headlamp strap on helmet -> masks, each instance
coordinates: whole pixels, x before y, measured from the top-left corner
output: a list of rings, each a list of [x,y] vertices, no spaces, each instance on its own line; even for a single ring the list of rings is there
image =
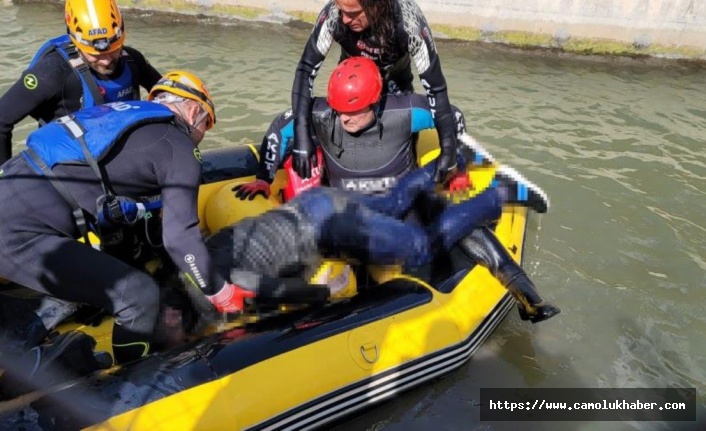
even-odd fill
[[[195,96],[200,100],[212,107],[212,103],[205,94],[205,93],[174,80],[170,79],[165,79],[163,82],[157,83],[166,86],[170,86],[189,93]]]

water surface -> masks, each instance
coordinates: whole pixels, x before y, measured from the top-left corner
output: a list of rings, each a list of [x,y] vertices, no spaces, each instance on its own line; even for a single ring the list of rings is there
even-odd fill
[[[677,386],[696,387],[701,394],[706,390],[706,155],[706,84],[703,70],[672,64],[655,65],[634,61],[592,61],[506,51],[462,43],[438,43],[453,103],[465,112],[470,132],[501,161],[517,168],[547,191],[553,204],[548,214],[531,220],[525,266],[545,296],[563,308],[563,315],[536,326],[521,321],[513,311],[468,364],[444,379],[411,392],[340,426],[340,430],[507,430],[516,428],[546,430],[586,430],[677,429],[676,425],[636,423],[479,423],[477,399],[480,387],[648,387]],[[184,67],[204,77],[213,92],[219,121],[203,146],[216,147],[260,140],[272,117],[289,106],[294,69],[310,31],[271,24],[244,24],[222,27],[204,24],[159,22],[148,15],[127,20],[128,44],[140,49],[160,71]],[[49,5],[0,6],[0,93],[15,81],[43,40],[64,32],[62,11]],[[336,56],[332,52],[317,81],[316,92],[321,95]],[[23,137],[36,126],[28,120],[16,129],[15,152],[24,147]]]

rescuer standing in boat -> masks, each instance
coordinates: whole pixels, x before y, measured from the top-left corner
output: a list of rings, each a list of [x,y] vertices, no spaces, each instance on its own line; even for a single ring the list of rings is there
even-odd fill
[[[432,33],[421,10],[414,0],[331,0],[320,13],[297,67],[292,92],[292,106],[294,117],[294,139],[293,162],[294,170],[303,178],[309,178],[315,161],[315,147],[310,134],[310,118],[314,80],[334,41],[341,45],[341,61],[352,56],[363,56],[374,60],[382,75],[385,84],[383,92],[413,92],[411,65],[413,59],[428,98],[439,137],[441,151],[434,176],[435,182],[445,182],[456,170],[456,151],[457,145],[453,111],[449,100],[446,83]]]

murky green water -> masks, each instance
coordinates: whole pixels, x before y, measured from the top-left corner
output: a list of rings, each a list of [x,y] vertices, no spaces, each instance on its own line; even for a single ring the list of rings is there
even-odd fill
[[[563,308],[562,316],[532,327],[512,313],[466,366],[439,382],[420,388],[343,425],[340,429],[443,430],[568,429],[576,430],[677,429],[676,425],[562,423],[548,424],[478,423],[479,387],[640,387],[685,386],[706,392],[706,107],[706,72],[675,65],[650,66],[635,62],[600,62],[512,53],[454,43],[439,44],[453,103],[465,112],[470,130],[501,161],[517,168],[547,191],[553,201],[549,214],[533,221],[529,234],[526,267],[544,294]],[[293,73],[308,32],[265,23],[225,27],[180,23],[156,23],[147,16],[128,20],[128,43],[142,51],[158,69],[188,68],[204,76],[213,91],[220,121],[204,146],[258,141],[274,115],[288,107]],[[63,33],[62,12],[50,6],[0,6],[0,92],[13,83],[44,39]],[[321,95],[335,59],[332,54],[316,84]],[[17,129],[16,150],[34,125],[28,121]]]

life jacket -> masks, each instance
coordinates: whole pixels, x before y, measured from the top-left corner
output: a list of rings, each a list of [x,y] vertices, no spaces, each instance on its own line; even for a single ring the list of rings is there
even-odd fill
[[[98,199],[105,198],[121,207],[121,197],[115,195],[109,182],[98,165],[99,161],[108,154],[111,148],[125,136],[136,128],[145,124],[171,122],[174,118],[173,112],[165,106],[145,101],[130,101],[108,103],[83,110],[57,119],[31,133],[27,139],[27,149],[21,154],[36,171],[48,177],[52,184],[72,208],[76,223],[82,236],[86,237],[89,230],[96,231],[89,224],[90,214],[79,206],[73,197],[52,171],[53,167],[59,164],[88,164],[100,181],[104,194]]]
[[[58,52],[70,65],[80,80],[83,89],[82,108],[87,108],[109,102],[139,100],[139,87],[135,78],[139,72],[133,58],[123,49],[120,60],[124,59],[127,67],[123,67],[122,73],[114,79],[108,80],[99,80],[91,73],[90,68],[79,54],[77,49],[70,39],[68,35],[62,35],[46,42],[37,52],[30,63],[29,68],[33,67],[40,59],[54,51]]]
[[[350,134],[343,129],[336,115],[323,99],[316,99],[312,115],[312,124],[323,151],[327,176],[331,186],[366,193],[377,193],[384,192],[396,184],[398,178],[416,167],[416,134],[412,132],[412,109],[407,96],[387,96],[384,109],[377,113],[378,118],[373,126],[355,135]]]

